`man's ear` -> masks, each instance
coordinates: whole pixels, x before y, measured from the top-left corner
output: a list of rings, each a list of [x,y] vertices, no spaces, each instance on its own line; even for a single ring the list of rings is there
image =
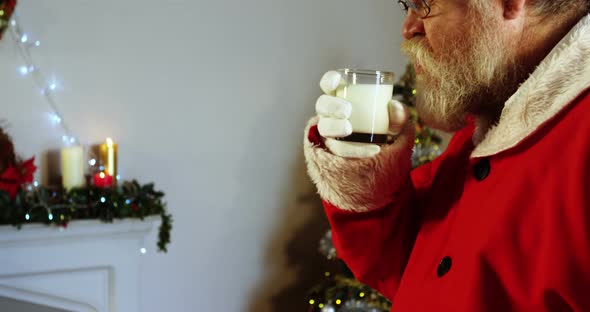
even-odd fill
[[[507,19],[515,19],[523,14],[524,14],[525,2],[526,4],[527,0],[503,0],[504,4],[504,18]]]

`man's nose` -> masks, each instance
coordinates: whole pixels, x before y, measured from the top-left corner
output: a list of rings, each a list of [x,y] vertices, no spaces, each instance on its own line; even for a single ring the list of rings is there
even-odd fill
[[[402,31],[402,35],[407,41],[417,35],[424,35],[425,33],[424,24],[422,18],[419,17],[416,12],[412,10],[408,10],[408,13],[405,20]]]

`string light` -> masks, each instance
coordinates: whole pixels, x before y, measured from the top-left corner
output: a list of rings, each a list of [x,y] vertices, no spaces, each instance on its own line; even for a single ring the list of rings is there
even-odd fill
[[[50,221],[53,220],[53,214],[51,213],[49,213],[48,218]]]
[[[140,249],[140,253],[142,254],[146,254],[147,251],[145,247],[143,247]]]
[[[310,298],[309,303],[310,305],[314,305],[315,304],[315,300],[311,299]]]
[[[56,124],[57,124],[61,123],[62,119],[61,117],[55,114],[51,114],[51,120]]]
[[[18,51],[25,65],[19,66],[18,71],[22,76],[31,76],[35,85],[39,89],[50,109],[50,119],[55,125],[59,125],[63,131],[62,140],[64,144],[69,145],[80,141],[73,134],[63,118],[53,97],[53,93],[61,86],[56,80],[48,80],[44,74],[37,65],[32,56],[30,49],[41,46],[41,40],[33,40],[28,33],[23,32],[15,15],[10,21],[10,32],[11,36],[18,46]]]
[[[25,218],[27,221],[30,220],[30,216],[28,212],[25,216]]]
[[[29,72],[28,68],[29,69],[27,66],[21,66],[20,68],[19,66],[19,71],[23,76],[28,74]]]
[[[106,202],[106,198],[105,197],[101,197],[100,200],[101,203],[105,203]]]

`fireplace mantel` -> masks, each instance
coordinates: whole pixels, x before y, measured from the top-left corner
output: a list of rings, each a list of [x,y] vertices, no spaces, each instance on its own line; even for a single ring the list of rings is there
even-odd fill
[[[37,224],[26,224],[19,230],[11,226],[0,226],[0,296],[71,311],[122,312],[139,312],[140,292],[141,253],[155,249],[155,242],[145,247],[144,239],[159,223],[159,217],[150,217],[143,221],[130,219],[113,221],[113,223],[103,223],[97,220],[71,221],[67,228]]]

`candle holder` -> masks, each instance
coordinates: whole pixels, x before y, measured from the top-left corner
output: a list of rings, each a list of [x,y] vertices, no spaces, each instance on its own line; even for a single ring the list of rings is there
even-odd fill
[[[108,188],[113,186],[114,184],[114,177],[110,175],[108,175],[103,172],[98,172],[100,173],[96,173],[93,177],[93,183],[96,187],[103,188]]]

